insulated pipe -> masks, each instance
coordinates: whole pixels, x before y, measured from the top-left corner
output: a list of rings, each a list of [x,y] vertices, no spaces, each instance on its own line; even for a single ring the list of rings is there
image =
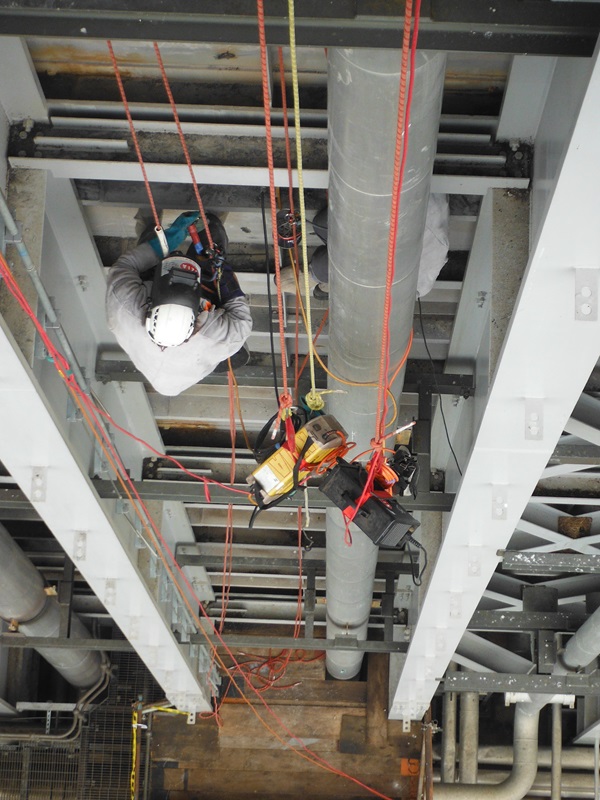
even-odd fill
[[[0,523],[0,617],[18,622],[20,631],[29,636],[53,638],[59,635],[61,614],[57,599],[46,595],[42,577],[36,568],[14,541],[4,526]],[[102,676],[100,652],[51,648],[35,648],[68,682],[79,688],[87,688],[97,683]],[[74,638],[89,638],[89,633],[78,617],[73,615],[71,621],[71,633]]]
[[[400,61],[400,53],[392,50],[334,49],[328,50],[329,188],[328,241],[330,300],[328,360],[330,372],[351,383],[374,383],[375,387],[342,386],[330,377],[329,388],[347,392],[329,396],[328,408],[356,443],[356,453],[367,450],[376,431],[377,400],[388,245]],[[405,353],[412,325],[418,273],[440,114],[446,55],[418,52],[416,60],[408,152],[401,197],[390,325],[390,374]],[[366,639],[378,549],[360,530],[351,524],[352,547],[344,542],[345,524],[340,510],[327,509],[327,637],[353,636]],[[335,678],[350,679],[359,672],[363,654],[350,651],[328,651],[326,668]],[[395,398],[401,393],[404,369],[391,387]]]

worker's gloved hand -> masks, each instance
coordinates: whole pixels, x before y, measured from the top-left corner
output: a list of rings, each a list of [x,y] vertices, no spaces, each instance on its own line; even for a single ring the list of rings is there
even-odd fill
[[[166,237],[169,249],[169,253],[173,252],[185,239],[187,235],[187,228],[199,218],[199,211],[191,211],[180,214],[165,232]],[[148,242],[159,258],[165,257],[159,240],[156,235]]]
[[[244,296],[244,292],[241,289],[237,277],[229,265],[223,265],[221,276],[219,282],[219,291],[221,304],[223,305],[232,299]]]

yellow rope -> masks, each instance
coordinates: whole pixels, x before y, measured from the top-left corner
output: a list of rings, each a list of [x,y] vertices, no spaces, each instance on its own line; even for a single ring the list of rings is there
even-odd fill
[[[132,715],[132,763],[130,777],[130,786],[131,800],[135,800],[136,788],[136,772],[137,750],[137,736],[138,714],[137,710],[133,710]]]
[[[321,410],[324,406],[324,401],[316,389],[316,381],[314,357],[314,348],[312,338],[312,323],[307,243],[306,212],[305,205],[303,175],[301,131],[297,57],[295,34],[295,23],[294,0],[288,0],[289,34],[294,110],[294,119],[300,211],[301,228],[302,232],[301,244],[306,298],[306,313],[305,322],[308,338],[309,362],[311,388],[305,399],[308,406],[313,410]]]

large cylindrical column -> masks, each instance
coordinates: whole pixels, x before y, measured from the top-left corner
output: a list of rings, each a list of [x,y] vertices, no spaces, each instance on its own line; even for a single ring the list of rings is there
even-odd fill
[[[378,384],[392,188],[392,180],[400,72],[400,52],[392,50],[330,49],[328,87],[329,145],[329,200],[328,233],[330,318],[329,323],[329,370],[349,382]],[[444,54],[417,53],[408,153],[401,196],[390,326],[390,352],[391,370],[398,364],[406,348],[412,325],[418,274],[442,97],[445,63]],[[351,548],[344,543],[344,523],[340,510],[327,511],[327,638],[350,635],[364,639],[366,635],[378,549],[353,524]],[[356,443],[356,453],[367,449],[375,432],[377,409],[377,387],[343,386],[330,378],[330,388],[348,390],[345,394],[331,394],[327,407]],[[362,654],[350,651],[328,651],[326,668],[335,678],[350,679],[360,671]],[[394,383],[393,394],[401,394],[403,370]]]
[[[20,631],[29,636],[53,638],[59,635],[60,623],[60,608],[55,598],[46,595],[42,577],[36,568],[14,541],[4,526],[0,524],[0,617],[18,622]],[[38,652],[69,682],[77,687],[87,688],[98,682],[101,676],[101,657],[98,652],[48,648],[38,648]],[[71,621],[71,633],[74,638],[89,638],[89,633],[78,617],[73,615]]]

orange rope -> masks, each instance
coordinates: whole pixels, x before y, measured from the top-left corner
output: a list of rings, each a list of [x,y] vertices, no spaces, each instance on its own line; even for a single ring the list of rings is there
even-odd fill
[[[130,110],[120,72],[111,41],[107,40],[108,49],[112,63],[114,72],[131,133],[134,146],[142,173],[150,205],[155,222],[156,227],[160,230],[161,226],[160,218],[155,203],[146,170]]]
[[[142,500],[128,474],[125,466],[100,421],[100,411],[77,383],[65,358],[55,347],[17,285],[4,257],[0,254],[0,270],[10,290],[34,324],[53,362],[99,445],[133,509],[148,534],[168,577],[180,592],[181,598],[198,629],[205,637],[209,646],[216,654],[216,659],[226,674],[230,675],[230,671],[212,643],[198,613],[198,609],[212,631],[235,663],[235,657],[220,635],[199,599],[190,581],[177,563],[173,553]],[[347,779],[384,800],[391,799],[334,767],[311,750],[292,732],[257,692],[257,696],[266,711],[285,734],[286,738],[281,735],[264,719],[243,692],[241,697],[259,721],[279,742],[310,763]],[[256,692],[250,681],[246,680],[246,684],[251,691]],[[184,584],[194,601],[181,589]],[[297,743],[298,747],[294,746],[291,740]]]
[[[384,304],[377,409],[377,425],[376,438],[378,442],[384,436],[384,420],[387,415],[386,390],[388,386],[390,335],[389,328],[392,302],[391,295],[395,266],[395,250],[400,202],[400,194],[402,185],[401,162],[402,148],[406,141],[405,122],[408,110],[406,106],[406,86],[410,46],[410,38],[412,18],[412,0],[406,0],[404,16],[404,26],[401,61],[397,124],[394,156],[392,194],[390,217],[390,232],[388,243],[386,285]]]
[[[285,394],[289,394],[289,390],[287,370],[285,334],[283,326],[284,317],[283,298],[281,288],[281,268],[277,236],[276,203],[271,118],[269,88],[265,26],[264,0],[257,0],[258,27],[260,50],[263,93],[263,103],[265,118],[265,126],[269,180],[272,230],[274,245],[274,254],[279,322],[280,345],[281,350],[282,381]]]
[[[169,100],[185,158],[191,178],[192,185],[198,206],[199,211],[205,228],[209,245],[212,250],[214,244],[212,238],[204,208],[195,177],[191,159],[185,139],[174,99],[163,62],[158,43],[154,41],[153,45],[165,89]]]

